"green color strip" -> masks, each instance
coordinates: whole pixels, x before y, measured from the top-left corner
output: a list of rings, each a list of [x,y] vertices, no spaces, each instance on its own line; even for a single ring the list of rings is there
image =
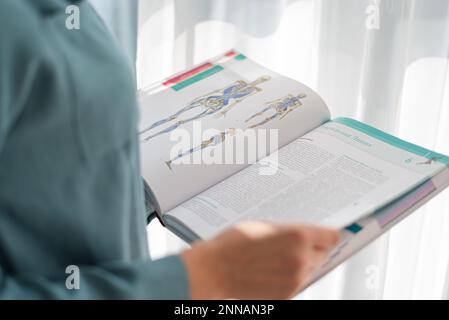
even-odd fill
[[[445,155],[437,153],[419,146],[400,139],[368,125],[353,119],[340,117],[332,120],[332,122],[336,122],[353,128],[391,145],[413,153],[429,159],[432,159],[449,166],[449,157]]]
[[[353,224],[345,228],[347,230],[355,234],[359,232],[363,229],[363,227],[356,223]]]
[[[245,56],[246,55],[241,54],[237,55],[237,57],[236,55],[235,60],[244,60],[248,58]]]
[[[202,80],[214,74],[223,70],[225,69],[221,66],[215,66],[211,68],[188,79],[185,80],[171,87],[173,90],[178,91],[184,88]]]

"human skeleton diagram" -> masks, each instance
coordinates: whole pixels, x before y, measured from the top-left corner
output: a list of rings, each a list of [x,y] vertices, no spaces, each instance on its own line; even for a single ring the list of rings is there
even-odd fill
[[[162,134],[171,132],[182,125],[218,112],[223,116],[243,100],[261,91],[262,89],[256,86],[272,78],[269,76],[261,76],[254,81],[249,83],[241,80],[239,80],[221,89],[217,90],[195,99],[191,103],[167,118],[161,119],[142,131],[141,134],[149,131],[162,125],[178,119],[183,113],[196,108],[200,108],[202,110],[195,115],[184,119],[179,120],[165,129],[152,134],[143,140],[147,141]]]
[[[276,119],[282,120],[286,115],[303,105],[300,99],[306,98],[306,94],[301,93],[296,96],[289,94],[287,96],[265,103],[266,107],[264,109],[245,120],[245,124],[246,123],[257,117],[262,115],[266,113],[267,111],[274,110],[274,114],[265,118],[264,120],[254,124],[247,128],[254,128],[260,126],[269,122]]]
[[[235,135],[235,128],[230,128],[220,133],[215,135],[208,139],[201,142],[201,144],[194,147],[188,150],[165,162],[171,171],[171,168],[172,170],[171,163],[175,161],[184,157],[192,154],[195,152],[208,148],[220,145],[222,143],[223,143],[228,135],[232,136]]]

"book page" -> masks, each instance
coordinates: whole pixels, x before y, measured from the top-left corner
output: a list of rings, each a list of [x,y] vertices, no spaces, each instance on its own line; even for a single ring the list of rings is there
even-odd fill
[[[277,153],[243,170],[171,211],[167,215],[173,216],[191,229],[202,238],[209,238],[232,224],[247,220],[266,220],[281,223],[295,223],[314,224],[338,228],[342,228],[377,210],[383,206],[396,199],[447,168],[448,158],[440,155],[441,159],[431,154],[420,155],[392,144],[339,121],[330,121],[281,148]],[[278,169],[274,175],[260,175],[260,168],[265,161]]]
[[[447,187],[449,183],[449,170],[444,170],[403,197],[384,207],[374,214],[358,221],[356,223],[341,231],[341,239],[340,243],[329,256],[328,260],[317,270],[311,280],[306,284],[304,289],[311,285],[373,241],[389,230],[398,223],[407,217],[413,212],[425,204]]]
[[[329,111],[319,96],[306,86],[262,67],[241,54],[232,51],[222,56],[202,64],[185,73],[174,77],[154,86],[142,89],[140,95],[141,114],[140,129],[142,174],[158,203],[158,212],[164,213],[237,172],[325,122],[329,119]]]

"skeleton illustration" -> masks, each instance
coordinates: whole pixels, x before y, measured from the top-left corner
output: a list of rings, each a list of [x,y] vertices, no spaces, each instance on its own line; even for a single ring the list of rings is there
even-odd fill
[[[179,120],[170,126],[147,137],[143,140],[147,141],[162,134],[171,132],[181,125],[219,112],[223,116],[243,100],[261,91],[262,89],[256,86],[272,78],[268,76],[263,76],[258,78],[254,81],[249,83],[239,80],[224,88],[217,90],[195,99],[191,103],[172,115],[156,122],[141,132],[142,134],[162,125],[177,119],[184,113],[195,108],[201,108],[201,112],[185,119]]]
[[[264,120],[250,126],[247,128],[255,128],[276,119],[281,120],[291,112],[303,105],[300,99],[306,98],[306,94],[301,93],[296,96],[289,94],[287,96],[265,103],[266,107],[261,111],[253,115],[244,121],[246,123],[257,117],[262,115],[268,111],[273,110],[276,112],[270,116],[266,117]]]
[[[172,169],[171,164],[175,161],[184,157],[192,154],[195,152],[219,145],[224,142],[226,138],[228,135],[233,136],[235,135],[235,128],[231,128],[213,136],[209,139],[205,140],[199,145],[192,148],[184,152],[179,154],[175,157],[169,160],[170,161],[165,161],[166,165],[168,166],[170,170]]]

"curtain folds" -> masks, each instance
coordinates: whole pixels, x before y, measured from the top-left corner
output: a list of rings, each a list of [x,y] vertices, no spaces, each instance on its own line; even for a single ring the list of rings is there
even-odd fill
[[[133,66],[136,58],[137,38],[138,4],[138,0],[89,0],[101,16],[111,31],[117,38],[128,57]]]

